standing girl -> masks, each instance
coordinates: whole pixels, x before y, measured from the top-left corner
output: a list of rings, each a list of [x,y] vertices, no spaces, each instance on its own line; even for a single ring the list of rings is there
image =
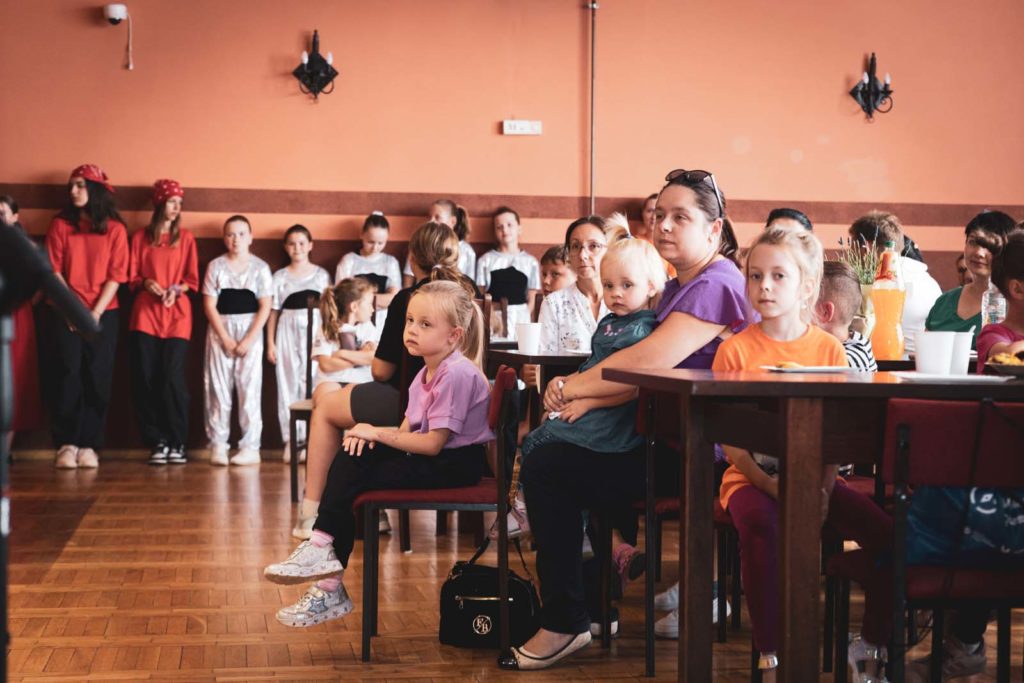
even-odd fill
[[[822,244],[810,232],[771,228],[758,236],[750,249],[746,263],[748,297],[752,308],[760,314],[762,320],[721,343],[711,369],[725,371],[754,370],[761,366],[790,362],[819,366],[847,366],[845,354],[841,341],[810,323],[818,296],[823,267]],[[739,534],[742,579],[753,624],[754,642],[760,652],[759,666],[768,682],[776,679],[778,634],[777,535],[778,464],[776,458],[725,445],[721,446],[731,466],[725,472],[719,493],[722,506],[728,509]],[[820,492],[823,520],[845,539],[856,540],[864,550],[881,556],[892,547],[892,520],[868,498],[837,482],[835,465],[824,468]],[[884,572],[865,584],[865,615],[862,630],[863,638],[850,647],[850,660],[856,674],[878,675],[880,646],[888,642],[891,613]]]
[[[494,218],[494,231],[497,247],[480,257],[477,266],[476,282],[481,289],[486,292],[490,290],[492,285],[492,272],[508,269],[513,269],[524,275],[526,279],[525,301],[512,300],[507,310],[507,337],[515,338],[516,323],[530,322],[530,312],[533,308],[534,300],[540,288],[539,264],[536,258],[519,248],[519,240],[521,229],[519,215],[511,208],[503,206],[496,211]]]
[[[15,432],[35,429],[42,424],[42,409],[39,385],[38,353],[36,343],[36,331],[33,310],[33,302],[39,298],[35,296],[32,300],[26,301],[13,312],[14,336],[11,349],[11,362],[13,393],[17,398],[10,430],[8,434],[8,453]],[[19,206],[10,195],[0,195],[0,223],[23,231],[19,218]]]
[[[307,297],[317,297],[330,285],[330,277],[326,270],[310,262],[309,256],[314,245],[309,230],[301,225],[294,225],[285,232],[284,247],[290,258],[290,265],[275,272],[272,279],[272,303],[267,325],[267,359],[275,368],[277,383],[277,403],[279,423],[284,444],[283,459],[289,463],[292,446],[289,442],[289,405],[306,397],[306,381]],[[298,438],[302,441],[305,437],[305,423],[298,424]],[[314,330],[320,328],[318,310],[314,307]]]
[[[457,267],[460,272],[472,280],[475,276],[477,260],[476,253],[468,242],[468,237],[471,229],[468,214],[465,208],[450,199],[438,199],[431,205],[428,220],[432,222],[446,225],[453,229],[458,240],[459,249]],[[411,264],[412,260],[410,255],[406,260],[403,272],[403,287],[410,287],[416,282]]]
[[[130,323],[132,385],[140,432],[151,452],[150,465],[181,464],[186,463],[185,444],[188,433],[188,412],[189,396],[186,381],[186,355],[192,331],[192,305],[186,293],[198,289],[198,265],[195,240],[192,234],[180,226],[184,190],[176,180],[162,179],[154,184],[152,198],[154,209],[149,225],[133,234],[131,241],[130,286],[136,293]]]
[[[238,452],[229,461],[234,465],[259,464],[262,427],[261,403],[262,383],[263,329],[271,310],[272,280],[267,263],[249,253],[252,236],[251,224],[243,215],[233,215],[224,223],[224,242],[228,252],[210,262],[203,285],[204,310],[209,323],[207,334],[204,375],[204,392],[206,411],[206,431],[211,451],[211,465],[227,466],[233,393],[237,389],[239,401],[239,420],[242,431]]]
[[[365,219],[361,234],[361,251],[346,254],[339,263],[336,270],[335,282],[339,282],[347,278],[366,276],[367,280],[379,282],[379,278],[384,278],[384,285],[378,288],[377,306],[385,309],[392,298],[400,289],[402,285],[399,263],[395,257],[384,252],[389,236],[389,222],[381,211],[375,211]]]
[[[128,282],[129,254],[126,229],[113,201],[113,189],[106,174],[96,165],[86,163],[72,171],[69,181],[69,203],[53,220],[46,237],[46,246],[53,270],[91,311],[101,330],[92,340],[85,340],[54,311],[53,335],[58,355],[54,362],[51,415],[53,440],[58,446],[55,466],[65,469],[98,467],[97,449],[102,447],[109,402],[119,320],[116,294],[120,284]]]
[[[495,437],[487,425],[489,385],[478,364],[482,350],[482,316],[467,291],[456,282],[438,281],[423,285],[409,298],[403,342],[410,354],[422,358],[424,365],[410,385],[409,404],[400,428],[357,424],[348,431],[343,444],[344,453],[337,456],[332,465],[312,535],[283,562],[266,567],[264,575],[273,582],[290,583],[305,579],[322,579],[310,586],[298,602],[277,612],[278,621],[288,626],[305,627],[343,616],[354,608],[341,580],[354,544],[355,519],[351,504],[359,493],[377,488],[442,488],[468,486],[479,480],[485,468],[485,445]]]

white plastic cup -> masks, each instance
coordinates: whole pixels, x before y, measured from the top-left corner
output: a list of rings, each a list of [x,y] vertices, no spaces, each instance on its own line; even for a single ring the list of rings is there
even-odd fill
[[[971,345],[973,338],[973,332],[956,332],[951,355],[951,359],[950,374],[957,375],[964,375],[969,373]]]
[[[915,365],[918,372],[927,374],[944,375],[949,375],[951,370],[955,338],[957,333],[940,331],[918,331],[915,337]]]
[[[536,355],[539,350],[541,327],[540,323],[527,322],[516,324],[516,335],[519,352],[528,355]]]

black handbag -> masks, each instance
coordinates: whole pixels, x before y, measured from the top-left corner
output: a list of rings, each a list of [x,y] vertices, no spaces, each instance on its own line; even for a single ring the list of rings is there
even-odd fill
[[[460,561],[455,564],[441,589],[439,639],[442,644],[475,649],[499,649],[499,625],[498,568],[475,563],[489,545],[489,538],[484,542],[469,561]],[[525,579],[508,570],[508,589],[511,645],[516,646],[526,642],[540,628],[540,601],[518,543],[514,542],[523,563],[523,567],[529,579]]]

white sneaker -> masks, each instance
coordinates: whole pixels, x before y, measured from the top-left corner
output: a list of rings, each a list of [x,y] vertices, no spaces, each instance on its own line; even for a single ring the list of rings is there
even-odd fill
[[[381,509],[379,512],[378,533],[383,534],[388,534],[392,530],[386,510]]]
[[[226,466],[229,464],[228,455],[228,448],[226,444],[218,444],[212,446],[210,449],[210,464],[214,466]]]
[[[316,516],[305,518],[300,516],[295,526],[291,531],[291,535],[296,538],[303,539],[309,539],[312,534],[314,524],[316,520]]]
[[[944,642],[945,648],[942,670],[942,681],[978,674],[984,671],[987,661],[987,654],[983,640],[974,652],[969,651],[967,646],[952,635],[947,635]],[[907,683],[924,683],[930,679],[929,657],[913,660],[907,667],[906,676]]]
[[[261,461],[260,453],[258,450],[247,448],[243,448],[230,458],[230,464],[236,466],[258,465]]]
[[[290,463],[291,458],[291,454],[290,443],[286,441],[284,444],[282,454],[282,459],[284,463]]]
[[[655,622],[655,634],[657,637],[670,639],[678,639],[679,635],[679,615],[678,608],[673,610],[664,617]],[[717,624],[718,614],[718,599],[714,597],[712,603],[713,617],[712,624]],[[731,616],[731,605],[726,601],[726,616]]]
[[[296,583],[306,580],[325,578],[342,572],[343,568],[335,553],[333,545],[319,547],[307,540],[302,542],[285,561],[270,565],[264,569],[264,576],[272,582],[285,584]]]
[[[584,561],[594,558],[594,550],[588,534],[584,533],[581,549],[581,556]]]
[[[80,448],[77,453],[77,463],[79,468],[88,469],[94,469],[98,467],[99,461],[98,456],[94,449],[90,448]]]
[[[277,620],[288,627],[308,627],[345,616],[354,610],[354,605],[342,583],[339,583],[338,590],[330,592],[325,591],[315,584],[311,585],[296,604],[280,609],[276,615]]]
[[[77,453],[78,455],[78,447],[71,445],[63,445],[58,449],[55,461],[55,467],[58,469],[76,469],[78,466]]]
[[[668,589],[656,595],[654,602],[654,608],[659,611],[669,611],[677,609],[679,605],[679,584],[677,582]]]

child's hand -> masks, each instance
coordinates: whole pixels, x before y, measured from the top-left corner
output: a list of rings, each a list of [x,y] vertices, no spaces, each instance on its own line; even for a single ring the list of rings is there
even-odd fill
[[[178,295],[178,290],[171,288],[164,290],[162,297],[161,296],[163,305],[167,308],[173,307],[176,302]]]
[[[368,341],[358,350],[363,351],[375,351],[377,347],[376,342]]]
[[[537,365],[530,364],[526,364],[522,366],[521,380],[526,384],[527,388],[532,388],[537,386],[539,373]]]
[[[224,351],[228,356],[232,356],[236,355],[236,349],[239,343],[229,336],[225,336],[221,338],[221,344]]]
[[[277,359],[276,356],[276,345],[272,343],[268,343],[266,353],[267,360],[272,364],[276,364]]]
[[[234,352],[236,357],[241,358],[245,356],[251,348],[253,343],[252,340],[245,336],[241,341],[238,342],[235,348]]]
[[[346,436],[358,438],[367,441],[376,441],[377,437],[377,429],[372,425],[365,423],[358,423],[346,431]]]
[[[362,454],[365,447],[369,446],[370,449],[374,448],[375,442],[353,436],[349,434],[345,436],[343,443],[343,449],[351,456],[360,457]]]
[[[560,412],[564,407],[566,403],[563,398],[562,393],[562,388],[566,378],[559,376],[551,379],[546,388],[544,398],[544,407],[549,412]]]
[[[588,399],[575,399],[567,403],[560,412],[559,418],[564,421],[571,424],[579,419],[589,412],[592,406]]]

